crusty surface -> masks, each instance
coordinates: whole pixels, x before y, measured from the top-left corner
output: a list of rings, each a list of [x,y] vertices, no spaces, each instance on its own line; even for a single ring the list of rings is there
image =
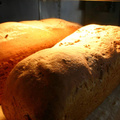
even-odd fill
[[[0,105],[1,103],[1,97],[6,79],[9,73],[18,62],[28,56],[34,53],[39,50],[51,47],[61,40],[65,37],[69,35],[79,28],[80,28],[80,25],[66,21],[61,19],[57,19],[57,20],[62,22],[62,25],[56,24],[56,27],[54,24],[55,20],[54,18],[53,23],[51,18],[51,25],[47,25],[47,21],[49,21],[49,19],[45,19],[46,22],[44,23],[40,21],[33,22],[35,21],[28,21],[34,23],[32,24],[34,25],[29,24],[25,24],[21,22],[9,22],[1,23],[0,26]],[[36,22],[38,23],[36,25],[33,24],[36,23]]]
[[[2,105],[3,111],[5,115],[8,120],[22,120],[26,119],[31,120],[84,120],[97,106],[101,104],[104,99],[117,87],[120,82],[120,69],[120,46],[119,42],[120,38],[120,28],[116,26],[87,25],[89,26],[82,27],[78,30],[53,47],[48,49],[42,50],[30,56],[17,64],[10,74],[10,75],[6,83]]]

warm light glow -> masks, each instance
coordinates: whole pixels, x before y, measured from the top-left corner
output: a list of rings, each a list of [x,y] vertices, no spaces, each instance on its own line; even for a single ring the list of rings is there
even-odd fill
[[[70,45],[74,46],[72,45],[79,46],[80,44],[81,47],[85,45],[87,44],[85,43],[90,43],[94,44],[96,40],[96,37],[99,37],[98,33],[94,32],[97,31],[95,29],[101,30],[102,28],[99,27],[99,25],[93,24],[85,26],[84,27],[79,29],[75,32],[67,37],[63,40],[57,44],[56,43],[55,47],[62,46],[72,46]],[[88,34],[91,39],[92,37],[94,38],[89,41],[88,36]]]

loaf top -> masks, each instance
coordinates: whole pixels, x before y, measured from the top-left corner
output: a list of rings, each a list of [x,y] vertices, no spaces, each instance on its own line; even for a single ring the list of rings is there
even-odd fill
[[[53,34],[54,36],[55,32],[57,34],[63,30],[64,28],[64,32],[66,28],[66,34],[71,33],[81,27],[81,25],[76,23],[71,22],[63,20],[64,19],[50,18],[49,19],[35,20],[26,21],[14,22],[5,22],[0,24],[0,42],[9,41],[7,40],[15,39],[15,35],[17,39],[18,38],[22,36],[23,35],[25,35],[29,33],[27,32],[31,32],[35,30],[42,30],[48,33],[49,34]],[[62,36],[60,33],[60,37]]]
[[[81,26],[75,23],[71,23],[71,22],[60,19],[50,19],[51,22],[49,22],[49,19],[45,19],[43,20],[29,21],[13,22],[9,22],[1,23],[0,26],[0,53],[1,53],[3,57],[0,58],[0,59],[5,58],[7,58],[8,53],[10,57],[11,53],[9,52],[15,53],[15,49],[19,51],[20,51],[23,49],[28,49],[26,48],[32,49],[33,46],[37,46],[37,48],[44,48],[45,48],[45,45],[47,49],[48,46],[51,47],[56,43],[58,42],[68,35],[72,33],[79,28]],[[59,22],[63,24],[62,25],[60,24],[59,23]],[[7,55],[4,54],[6,53]],[[40,43],[40,47],[39,46]],[[58,22],[55,22],[56,21]]]
[[[90,25],[85,26],[79,29],[72,34],[67,37],[55,45],[54,47],[79,47],[80,50],[81,48],[81,52],[84,51],[88,50],[95,53],[95,52],[100,54],[105,57],[106,56],[109,54],[109,55],[116,51],[119,52],[120,52],[120,27],[116,26],[114,26],[108,25],[109,26],[104,25],[90,24]]]

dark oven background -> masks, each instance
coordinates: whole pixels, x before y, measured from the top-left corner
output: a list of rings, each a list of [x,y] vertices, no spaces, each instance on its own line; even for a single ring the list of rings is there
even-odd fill
[[[84,25],[92,23],[103,24],[120,25],[120,2],[114,2],[88,1],[70,0],[0,0],[0,23],[8,21],[12,21],[31,20],[36,20],[46,18],[54,17],[64,19],[70,21],[76,22],[81,24]]]

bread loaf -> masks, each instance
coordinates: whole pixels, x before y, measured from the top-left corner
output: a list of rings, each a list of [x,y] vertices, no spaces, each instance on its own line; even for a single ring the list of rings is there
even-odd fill
[[[1,98],[4,86],[4,82],[5,82],[7,77],[9,73],[15,65],[16,64],[21,60],[26,57],[34,53],[39,50],[51,47],[61,40],[65,37],[69,35],[79,28],[81,26],[76,23],[72,23],[61,19],[57,19],[53,18],[54,19],[50,19],[51,22],[50,25],[46,23],[48,22],[49,23],[49,19],[45,19],[44,21],[46,22],[37,21],[30,21],[29,20],[29,24],[24,23],[20,22],[9,22],[1,23],[0,26],[0,104],[1,102]],[[57,20],[57,25],[56,23]],[[31,25],[30,22],[32,23]],[[35,25],[33,24],[36,23]]]
[[[114,26],[109,26],[95,25],[91,25],[85,26],[79,29],[75,32],[67,37],[57,44],[54,47],[42,50],[28,57],[17,64],[10,74],[7,80],[2,103],[3,112],[8,120],[55,120],[84,120],[97,106],[101,104],[104,99],[111,93],[113,89],[117,87],[120,82],[120,69],[120,27]]]

